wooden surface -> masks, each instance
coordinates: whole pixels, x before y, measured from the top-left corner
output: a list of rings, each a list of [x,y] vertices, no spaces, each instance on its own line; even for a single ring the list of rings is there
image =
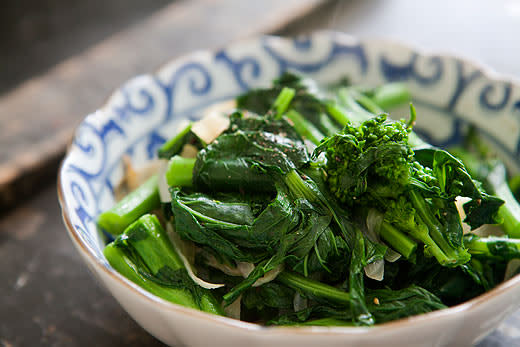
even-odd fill
[[[51,184],[38,194],[34,194],[16,209],[0,217],[0,317],[0,346],[154,346],[163,346],[134,322],[117,303],[91,276],[68,237],[62,222],[56,195],[56,184]],[[319,28],[343,30],[361,36],[385,36],[402,40],[427,48],[458,53],[487,63],[500,72],[520,77],[520,49],[507,40],[495,41],[496,37],[506,38],[512,33],[520,33],[520,8],[512,2],[481,2],[461,0],[455,4],[446,0],[427,3],[401,0],[387,1],[340,1],[333,2],[283,30],[283,33],[298,34]],[[505,347],[520,346],[520,311],[501,324],[496,331],[479,343],[477,347]],[[82,90],[88,97],[104,99],[93,90],[98,84]],[[186,44],[193,48],[202,47],[205,37]],[[148,71],[154,69],[134,61],[137,70]],[[132,30],[140,31],[148,25],[146,20]],[[100,86],[109,90],[121,82],[107,81],[111,86]],[[122,82],[127,78],[125,71],[117,72]],[[82,71],[76,71],[77,75],[88,79]],[[216,39],[215,46],[225,43]],[[108,40],[119,41],[116,35]],[[205,31],[211,31],[211,21]],[[125,36],[126,29],[118,35]]]
[[[151,72],[172,58],[197,49],[217,48],[229,42],[262,32],[272,32],[312,10],[323,1],[317,0],[275,0],[251,1],[245,6],[242,0],[196,0],[192,1],[176,1],[132,26],[107,38],[84,51],[65,60],[41,75],[24,82],[16,88],[0,96],[0,209],[3,209],[32,192],[56,167],[58,161],[71,137],[72,131],[82,118],[102,105],[112,90],[128,79],[138,74]]]

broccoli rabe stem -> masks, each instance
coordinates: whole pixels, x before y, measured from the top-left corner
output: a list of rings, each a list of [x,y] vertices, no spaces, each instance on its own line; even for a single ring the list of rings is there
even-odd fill
[[[172,138],[161,146],[158,151],[159,158],[169,159],[173,156],[180,153],[183,147],[188,141],[190,137],[195,138],[195,136],[191,133],[191,129],[193,124],[191,121],[188,125]]]
[[[303,294],[310,295],[315,298],[329,300],[339,304],[350,305],[351,297],[349,293],[340,289],[328,285],[302,276],[293,272],[285,271],[277,276],[276,280],[281,283],[287,286],[303,293]]]
[[[293,195],[297,198],[302,198],[306,199],[311,202],[320,202],[321,200],[317,194],[307,185],[300,175],[296,170],[292,170],[284,176],[284,180],[289,189]]]
[[[287,110],[288,109],[291,102],[295,95],[295,91],[293,88],[285,87],[284,87],[278,96],[275,100],[273,104],[273,107],[276,111],[278,117],[282,117],[282,116]]]
[[[341,106],[345,107],[347,111],[349,111],[355,115],[355,119],[350,119],[351,122],[355,122],[357,121],[362,122],[379,114],[381,110],[376,104],[374,109],[376,112],[369,111],[358,102],[358,100],[360,93],[352,88],[347,87],[339,89],[337,93]]]
[[[358,92],[354,91],[353,92],[354,96],[354,100],[365,109],[371,113],[377,115],[384,113],[385,113],[384,109],[383,109],[371,99],[367,96]]]
[[[511,239],[504,237],[485,237],[485,238],[470,234],[464,238],[464,242],[470,253],[475,256],[502,261],[508,261],[515,258],[520,258],[520,239]]]
[[[105,247],[104,253],[111,266],[123,275],[143,288],[164,299],[178,304],[194,308],[199,308],[204,311],[216,314],[223,314],[221,307],[210,292],[202,289],[192,292],[185,286],[186,282],[181,284],[173,285],[176,281],[192,281],[189,277],[182,279],[174,277],[185,269],[183,264],[170,241],[166,232],[154,215],[146,214],[130,225],[116,240]]]
[[[158,219],[153,215],[147,214],[140,218],[126,229],[120,240],[124,241],[134,249],[144,262],[150,271],[155,275],[163,268],[167,266],[173,270],[177,270],[183,267],[183,263],[175,251],[165,231],[159,223]]]
[[[417,232],[416,236],[429,247],[429,251],[435,256],[441,265],[451,265],[453,266],[465,263],[469,258],[466,251],[463,249],[459,250],[450,245],[442,233],[444,227],[432,213],[425,199],[417,192],[413,190],[409,192],[410,201],[411,201],[418,214],[418,221],[424,223],[427,228],[427,234],[423,232]]]
[[[388,110],[397,106],[403,105],[411,100],[411,96],[409,90],[404,84],[400,83],[387,83],[375,89],[373,94],[371,97],[372,101],[379,106],[382,110]]]
[[[310,122],[297,111],[290,108],[290,104],[296,93],[294,89],[288,87],[284,87],[275,100],[272,107],[276,112],[276,117],[280,118],[283,116],[290,120],[294,128],[299,135],[317,145],[325,136]]]
[[[379,230],[379,233],[382,239],[396,251],[404,257],[408,259],[415,251],[417,247],[417,243],[411,239],[402,232],[394,227],[390,224],[386,222],[383,222]]]
[[[170,159],[166,172],[166,179],[169,186],[184,187],[191,187],[192,185],[193,169],[195,165],[196,159],[194,158],[184,158],[177,155]]]
[[[425,246],[425,250],[430,254],[434,256],[441,265],[453,264],[457,260],[450,259],[442,250],[432,238],[429,233],[428,228],[421,221],[419,227],[415,228],[412,230],[408,230],[411,236],[422,242]],[[420,216],[415,218],[420,219]]]
[[[494,195],[503,200],[504,200],[504,205],[499,208],[498,213],[499,218],[503,219],[502,225],[505,232],[508,235],[515,238],[520,238],[520,206],[509,188],[505,179],[505,173],[503,176],[504,178],[502,182],[492,182],[496,183],[494,191]],[[494,180],[491,177],[490,180]]]
[[[140,272],[136,264],[131,261],[122,249],[111,243],[105,247],[103,252],[110,265],[118,272],[125,277],[151,293],[165,300],[188,307],[195,308],[199,308],[199,307],[193,297],[188,291],[180,289],[174,289],[162,286],[144,277]]]
[[[336,104],[332,102],[331,102],[326,105],[327,112],[337,123],[343,126],[348,123],[352,121],[350,116],[346,114],[345,110],[343,110]]]
[[[300,113],[293,109],[290,109],[285,115],[291,122],[294,128],[299,135],[317,145],[320,143],[324,136],[314,125],[306,120]]]
[[[120,235],[125,229],[128,226],[144,214],[160,207],[160,201],[156,175],[154,175],[144,183],[117,203],[110,209],[100,214],[97,221],[98,226],[113,235]]]
[[[340,130],[336,124],[334,122],[327,114],[323,112],[324,113],[320,113],[319,118],[320,129],[321,129],[325,136],[331,136],[339,132]]]

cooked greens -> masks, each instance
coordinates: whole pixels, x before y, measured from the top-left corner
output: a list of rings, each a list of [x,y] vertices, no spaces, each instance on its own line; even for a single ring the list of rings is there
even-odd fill
[[[505,171],[498,161],[476,156],[471,145],[456,149],[461,157],[423,142],[413,131],[417,111],[411,106],[409,120],[391,120],[386,110],[409,101],[410,95],[404,86],[397,83],[364,89],[344,81],[321,91],[313,81],[286,72],[268,88],[252,90],[237,98],[237,108],[226,115],[226,126],[218,125],[222,133],[201,138],[203,124],[191,123],[160,148],[158,156],[164,160],[163,170],[108,211],[99,215],[98,226],[117,237],[104,248],[107,260],[120,273],[155,295],[175,303],[209,312],[267,325],[373,325],[440,309],[463,302],[492,288],[502,281],[509,261],[520,257],[520,241],[506,236],[486,237],[472,232],[464,234],[463,222],[473,230],[488,224],[503,226],[509,237],[518,235],[518,206],[507,186]],[[196,158],[183,156],[185,145],[197,149]],[[463,197],[463,218],[456,202]]]

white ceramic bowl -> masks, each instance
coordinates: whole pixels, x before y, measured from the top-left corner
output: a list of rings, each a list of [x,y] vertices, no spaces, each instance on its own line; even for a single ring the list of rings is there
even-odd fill
[[[347,74],[354,83],[373,85],[399,80],[409,84],[419,116],[417,130],[436,145],[446,145],[458,142],[461,129],[471,122],[481,129],[483,136],[496,145],[511,170],[518,170],[519,141],[520,89],[518,83],[503,79],[475,64],[452,56],[428,54],[398,43],[378,40],[358,40],[345,34],[330,32],[319,32],[309,37],[289,39],[274,37],[260,37],[233,44],[219,51],[199,51],[170,62],[155,74],[135,77],[119,88],[99,110],[85,118],[78,128],[59,175],[59,196],[66,228],[79,253],[93,272],[133,318],[149,332],[167,344],[245,346],[439,346],[449,345],[466,346],[479,340],[492,330],[507,316],[520,306],[520,277],[515,277],[487,293],[468,302],[451,308],[372,327],[266,327],[208,314],[179,306],[156,297],[124,278],[111,268],[102,254],[103,238],[96,229],[95,217],[114,203],[113,188],[122,177],[121,156],[127,153],[138,166],[154,157],[158,146],[171,136],[178,121],[184,118],[196,118],[202,109],[213,103],[233,97],[252,87],[266,86],[285,69],[292,69],[304,73],[322,83],[332,82]]]

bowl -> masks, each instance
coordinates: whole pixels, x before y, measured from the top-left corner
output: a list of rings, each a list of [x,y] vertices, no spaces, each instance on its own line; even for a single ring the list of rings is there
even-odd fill
[[[154,74],[138,76],[130,80],[114,92],[105,105],[85,118],[79,126],[59,172],[58,192],[65,225],[73,243],[91,271],[134,319],[151,334],[169,345],[286,346],[336,345],[375,346],[439,346],[450,345],[465,346],[477,342],[494,329],[506,317],[520,307],[520,277],[516,276],[488,292],[465,303],[446,309],[370,327],[265,327],[224,317],[215,316],[173,304],[154,296],[128,280],[111,268],[102,253],[105,240],[95,226],[96,216],[114,203],[114,188],[123,176],[122,155],[128,155],[135,166],[142,165],[153,158],[159,146],[174,133],[177,123],[184,118],[196,119],[203,109],[214,103],[232,98],[250,88],[265,86],[287,69],[298,71],[323,83],[333,82],[346,75],[354,82],[371,86],[391,81],[402,81],[410,87],[419,117],[416,130],[429,141],[441,147],[457,143],[465,126],[473,123],[485,138],[496,147],[510,170],[518,171],[520,96],[519,83],[502,77],[470,61],[449,55],[427,53],[399,43],[374,39],[360,40],[338,32],[318,32],[309,36],[292,39],[269,36],[263,36],[232,44],[218,51],[199,51],[171,61]]]

